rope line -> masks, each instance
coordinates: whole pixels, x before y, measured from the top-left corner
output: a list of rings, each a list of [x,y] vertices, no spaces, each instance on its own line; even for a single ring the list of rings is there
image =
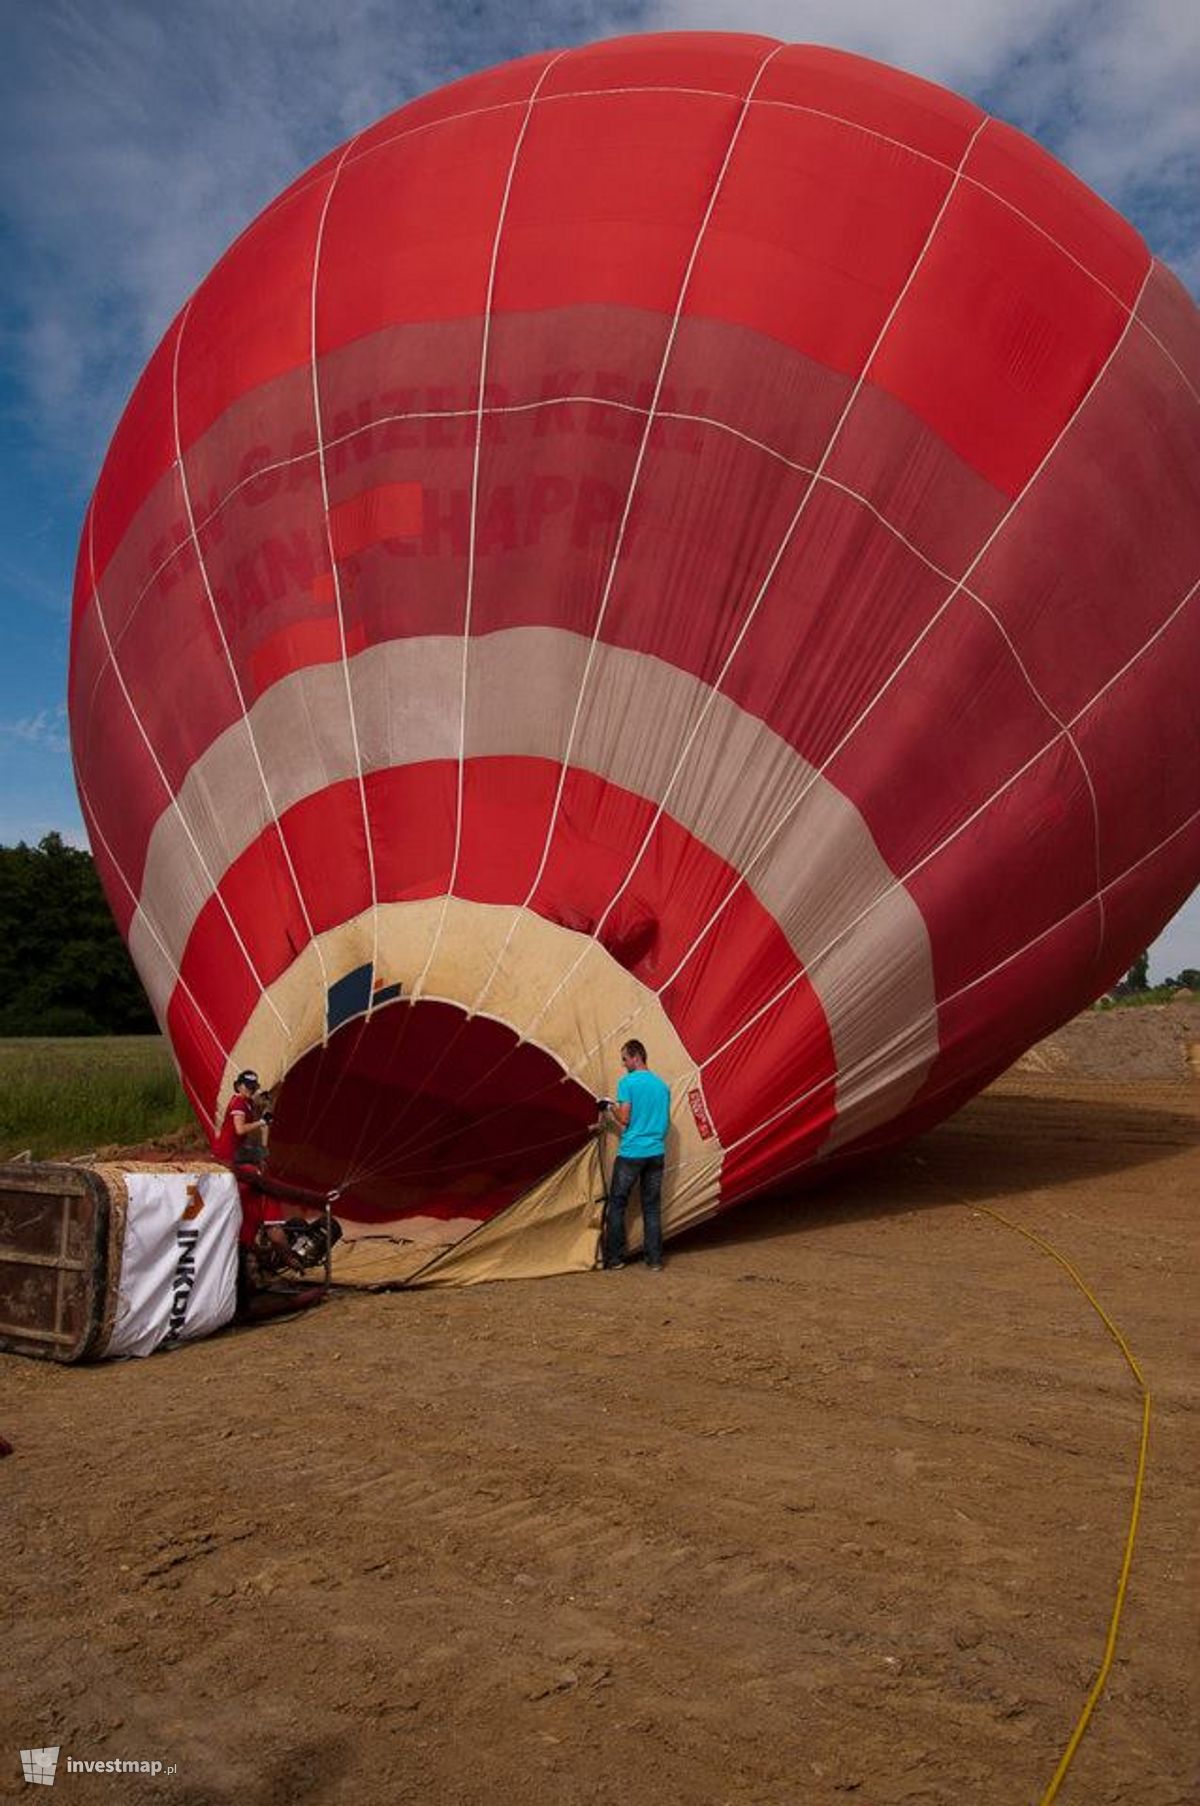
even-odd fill
[[[666,810],[667,803],[742,646],[752,628],[809,505],[871,371],[941,227],[974,146],[990,121],[984,114],[964,148],[952,180],[940,200],[917,253],[893,299],[813,471],[809,477],[716,677],[707,685],[704,700],[678,754],[667,785],[624,878],[598,919],[589,944],[543,1003],[531,1027],[545,1014],[598,941],[606,922],[640,867]],[[792,808],[797,807],[843,747],[841,743],[803,787]],[[877,696],[852,726],[852,734],[874,705]],[[943,608],[951,602],[961,584],[956,584]],[[729,894],[741,887],[739,879]],[[904,666],[904,659],[892,677]]]
[[[338,555],[332,527],[329,478],[325,444],[318,348],[318,296],[321,259],[326,225],[336,189],[349,154],[357,140],[357,136],[348,143],[339,160],[325,194],[315,238],[310,293],[310,377],[325,535],[332,579],[346,707],[355,764],[371,899],[372,927],[371,969],[373,977],[378,961],[378,896],[374,849],[348,651],[345,611]],[[368,1015],[373,1005],[373,989],[368,1002]]]
[[[679,284],[674,309],[661,354],[655,384],[630,477],[587,652],[558,773],[556,789],[539,861],[523,902],[514,910],[509,929],[488,975],[470,1008],[472,1014],[478,1009],[494,984],[517,928],[530,905],[547,868],[560,817],[567,778],[600,637],[627,542],[629,520],[633,510],[678,332],[699,257],[745,124],[753,96],[769,64],[784,46],[778,43],[760,63],[740,108],[701,216]]]
[[[444,928],[449,900],[455,893],[461,854],[465,777],[468,701],[468,665],[472,626],[474,588],[478,546],[478,520],[486,386],[499,257],[518,164],[542,85],[566,52],[560,50],[545,63],[528,98],[512,148],[492,242],[483,313],[469,508],[469,527],[460,664],[459,739],[454,841],[451,867],[437,927],[421,971],[411,986],[413,998],[419,998],[438,951]]]
[[[434,1120],[410,1135],[407,1141],[393,1150],[388,1147],[386,1138],[372,1156],[374,1164],[351,1167],[342,1186],[353,1186],[387,1174],[410,1176],[413,1170],[408,1163],[417,1158],[433,1159],[438,1148],[461,1139],[463,1128],[461,1116],[450,1122],[449,1106],[445,1105]],[[565,1074],[543,1082],[535,1090],[507,1104],[484,1112],[471,1121],[470,1130],[474,1132],[507,1115],[547,1098],[565,1082]],[[439,1162],[435,1165],[428,1165],[416,1170],[432,1173],[446,1171],[458,1163]],[[438,1124],[449,1121],[451,1126],[439,1130]]]
[[[177,795],[173,791],[161,760],[134,701],[127,681],[115,656],[101,599],[94,558],[94,505],[88,511],[86,531],[88,565],[97,618],[108,650],[108,657],[126,705],[153,764],[161,786],[186,836],[199,867],[207,881],[262,999],[276,1018],[290,1046],[294,1031],[278,1009],[232,916]]]
[[[432,938],[422,966],[408,989],[414,1003],[424,996],[444,935],[450,904],[458,880],[463,830],[469,679],[469,658],[478,539],[480,474],[482,465],[486,385],[499,262],[512,194],[522,153],[543,84],[566,52],[556,52],[544,62],[526,99],[512,147],[497,213],[489,260],[481,332],[477,399],[475,404],[467,564],[465,580],[459,675],[458,740],[454,838],[451,865]],[[432,1077],[442,1066],[463,1033],[462,1022],[427,1077]],[[393,1139],[399,1124],[394,1122],[386,1132],[382,1145]],[[400,1123],[412,1107],[411,1098],[400,1112]]]
[[[856,119],[779,97],[760,99],[755,96],[751,105],[822,120],[837,125],[890,148],[899,150],[921,162],[950,173],[954,166],[945,160]],[[1010,199],[976,176],[964,175],[964,182],[1017,217],[1127,314],[1134,310],[1130,303],[1045,227]],[[542,106],[573,100],[602,100],[634,94],[665,94],[723,101],[740,99],[736,91],[648,84],[604,89],[565,90],[539,98]],[[418,135],[526,104],[521,101],[506,101],[454,113],[384,136],[362,146],[350,161],[357,162],[386,147]],[[1142,318],[1136,324],[1174,368],[1189,392],[1200,400],[1196,386],[1165,343]],[[324,178],[319,172],[306,179],[302,178],[264,211],[263,219],[286,201],[294,199]],[[783,42],[781,50],[793,47]]]
[[[329,978],[319,940],[315,935],[310,912],[301,888],[291,851],[267,777],[242,683],[233,656],[228,636],[217,605],[197,526],[181,436],[179,375],[183,342],[192,306],[190,299],[181,314],[173,350],[172,371],[172,418],[176,463],[186,514],[190,545],[199,569],[212,622],[216,629],[230,680],[233,686],[261,788],[310,943],[314,944],[321,969],[323,989],[328,989]]]
[[[992,1207],[965,1198],[932,1172],[921,1155],[912,1157],[925,1175],[964,1208],[981,1213],[1032,1244],[1064,1270],[1098,1317],[1119,1350],[1141,1394],[1141,1429],[1129,1521],[1102,1659],[1094,1681],[1050,1781],[1042,1795],[1039,1806],[1051,1806],[1057,1796],[1105,1686],[1114,1659],[1120,1622],[1126,1595],[1140,1515],[1147,1460],[1152,1395],[1128,1341],[1073,1263],[1041,1236]]]
[[[353,1185],[368,1169],[373,1174],[390,1169],[397,1158],[405,1155],[419,1138],[428,1132],[430,1125],[420,1128],[397,1148],[396,1139],[401,1124],[416,1098],[415,1092],[396,1117],[358,1158],[358,1164],[348,1170],[342,1186]],[[493,1068],[483,1074],[483,1081],[526,1045],[546,1055],[559,1070],[557,1078],[539,1081],[537,1088],[516,1103],[528,1102],[572,1077],[559,1053],[547,1044],[531,1040],[507,1049]],[[459,998],[426,992],[420,1000],[405,999],[401,1033],[391,1056],[394,1063],[418,1003],[446,1005],[460,1013],[465,1013],[465,1006]],[[502,1017],[479,1011],[481,1017],[512,1031],[512,1024]],[[427,1081],[441,1067],[449,1051],[448,1047],[424,1075]],[[460,1106],[482,1081],[477,1081],[454,1099],[456,1106]],[[489,1116],[503,1114],[511,1105],[498,1106]],[[451,1042],[451,1048],[464,1030],[460,1023]],[[387,1160],[377,1166],[385,1149],[389,1151]],[[349,1026],[342,1024],[336,1033],[344,1032]],[[386,1104],[386,1095],[381,1093],[379,1101]],[[376,1109],[367,1120],[373,1121]],[[368,1138],[364,1129],[363,1142]]]
[[[560,815],[573,750],[605,617],[626,541],[627,530],[675,342],[696,263],[746,119],[750,100],[767,67],[783,47],[779,42],[759,63],[749,90],[741,105],[684,267],[648,410],[644,415],[642,431],[605,580],[599,600],[565,744],[559,764],[556,787],[539,861],[523,901],[514,907],[506,934],[485,978],[469,1006],[459,1035],[482,1008],[501,970],[511,944],[546,870]],[[432,949],[412,990],[418,998],[433,957]],[[433,945],[436,949],[444,927],[449,898],[444,898]],[[456,1043],[456,1035],[431,1070],[431,1076],[441,1069]],[[460,754],[459,807],[456,819],[456,835],[461,826],[462,771]],[[484,385],[480,382],[476,450],[482,415]],[[528,114],[513,154],[510,182],[528,119]],[[507,186],[496,235],[498,244],[508,200]],[[530,1040],[540,1014],[521,1033],[521,1041]],[[546,70],[528,104],[531,111]]]
[[[971,597],[992,621],[1008,648],[1028,688],[1039,704],[1055,721],[1080,767],[1087,786],[1092,814],[1094,865],[1098,905],[1098,938],[1094,962],[1098,962],[1102,954],[1107,928],[1102,892],[1103,866],[1101,847],[1101,829],[1098,798],[1090,769],[1069,723],[1056,711],[1036,684],[1004,623],[987,602],[964,585],[963,592]]]
[[[824,776],[831,764],[853,737],[863,722],[964,588],[966,581],[1028,494],[1091,396],[1116,355],[1122,340],[1118,339],[1100,370],[1019,494],[985,540],[964,572],[880,688],[865,706],[771,832],[772,839],[800,805],[818,777]],[[1161,635],[1194,596],[1199,583],[1192,587],[1150,637],[1103,685],[1052,740],[1047,742],[1030,760],[975,811],[976,816],[1009,787],[1026,769],[1040,758],[1089,711]],[[794,975],[746,1021],[701,1063],[701,1069],[724,1052],[790,991],[806,973],[802,971]],[[731,898],[744,883],[747,875],[744,871],[735,881],[724,899],[657,993],[659,998],[675,980],[710,932]],[[890,894],[903,880],[897,880],[884,894]],[[755,853],[755,861],[765,850],[765,844]],[[858,919],[875,907],[874,902]],[[959,824],[955,836],[967,824]],[[920,863],[928,863],[932,852]],[[1098,900],[1098,891],[1091,900]]]

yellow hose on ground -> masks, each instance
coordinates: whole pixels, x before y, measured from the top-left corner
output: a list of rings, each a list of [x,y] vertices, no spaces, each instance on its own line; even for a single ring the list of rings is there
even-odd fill
[[[921,1156],[914,1156],[915,1163],[959,1205],[987,1216],[1022,1237],[1053,1259],[1068,1275],[1087,1300],[1118,1347],[1137,1384],[1142,1398],[1142,1424],[1131,1510],[1120,1573],[1104,1651],[1099,1670],[1051,1780],[1038,1805],[1050,1806],[1057,1796],[1107,1680],[1115,1653],[1119,1625],[1127,1587],[1139,1519],[1147,1458],[1151,1404],[1150,1393],[1137,1362],[1125,1338],[1072,1263],[1043,1238],[993,1208],[964,1198],[931,1173]]]

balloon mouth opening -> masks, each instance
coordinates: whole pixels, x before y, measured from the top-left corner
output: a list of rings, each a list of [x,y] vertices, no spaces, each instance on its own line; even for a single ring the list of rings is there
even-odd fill
[[[454,1241],[495,1216],[583,1147],[596,1117],[595,1099],[545,1048],[522,1042],[514,1027],[448,1002],[398,1000],[341,1026],[323,1047],[314,1048],[289,1071],[278,1092],[271,1142],[271,1168],[278,1178],[318,1190],[339,1189],[338,1213],[350,1236],[378,1233],[424,1241]]]

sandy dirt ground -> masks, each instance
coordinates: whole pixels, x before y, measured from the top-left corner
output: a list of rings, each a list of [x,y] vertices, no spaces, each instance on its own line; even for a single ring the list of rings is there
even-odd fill
[[[16,1449],[0,1466],[5,1556],[4,1790],[20,1791],[19,1747],[60,1744],[65,1757],[173,1762],[175,1776],[58,1774],[66,1800],[232,1804],[417,1801],[423,1806],[801,1806],[1036,1803],[1049,1782],[1102,1657],[1130,1514],[1142,1411],[1138,1387],[1100,1320],[1060,1266],[976,1205],[1034,1230],[1077,1266],[1128,1340],[1154,1398],[1142,1516],[1113,1673],[1059,1797],[1068,1806],[1180,1806],[1197,1800],[1197,1377],[1194,1351],[1200,1152],[1186,1018],[1162,1011],[1090,1021],[1076,1050],[1068,1030],[925,1140],[818,1195],[742,1212],[668,1249],[668,1266],[437,1293],[338,1296],[301,1318],[234,1332],[151,1361],[69,1370],[7,1356],[0,1364],[0,1428]]]

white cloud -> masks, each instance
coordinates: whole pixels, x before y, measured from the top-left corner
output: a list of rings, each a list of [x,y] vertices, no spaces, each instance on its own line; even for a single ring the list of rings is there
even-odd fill
[[[178,308],[239,231],[301,170],[349,134],[418,94],[466,72],[539,46],[594,35],[571,0],[542,0],[535,14],[510,27],[498,5],[489,24],[480,7],[411,0],[401,9],[384,0],[267,0],[249,9],[237,0],[200,0],[169,10],[156,0],[44,0],[6,16],[6,67],[0,99],[0,159],[9,236],[7,353],[23,379],[32,429],[55,450],[71,449],[92,476],[122,405],[143,363]],[[591,12],[596,34],[620,29],[631,0],[613,0]]]
[[[69,751],[69,745],[66,704],[44,707],[24,716],[0,722],[0,735],[28,746],[42,748],[57,755]]]
[[[737,10],[737,29],[778,37],[787,41],[831,45],[894,64],[947,85],[977,86],[989,80],[999,67],[1050,38],[1075,13],[1086,9],[1075,0],[957,0],[953,6],[931,4],[931,0],[910,0],[904,5],[891,0],[742,0]],[[724,0],[660,0],[654,9],[654,24],[661,29],[731,30],[731,12]]]

